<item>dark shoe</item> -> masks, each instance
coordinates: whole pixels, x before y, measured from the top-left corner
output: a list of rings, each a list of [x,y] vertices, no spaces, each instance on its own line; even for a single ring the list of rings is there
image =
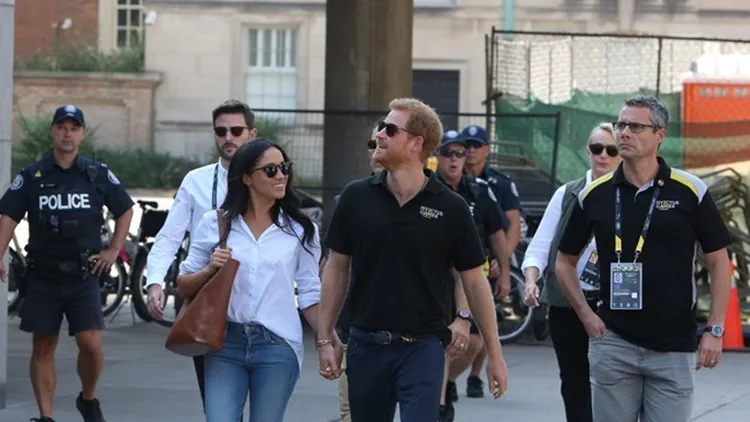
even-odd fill
[[[40,418],[32,418],[31,417],[30,422],[56,422],[52,419],[47,417],[42,417]]]
[[[473,376],[469,376],[467,380],[467,388],[466,392],[468,397],[473,398],[481,398],[484,396],[483,381],[479,377]]]
[[[84,422],[107,422],[104,418],[101,410],[100,403],[96,398],[92,400],[84,400],[81,392],[76,400],[76,406],[78,410],[81,414],[83,418]]]
[[[453,405],[449,403],[445,405],[441,405],[439,411],[438,422],[454,422],[455,412]]]
[[[445,403],[450,403],[457,402],[458,400],[457,388],[455,382],[449,381],[447,382],[446,391]]]

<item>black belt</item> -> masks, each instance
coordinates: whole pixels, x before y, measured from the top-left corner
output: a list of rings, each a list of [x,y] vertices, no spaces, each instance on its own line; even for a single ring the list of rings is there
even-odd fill
[[[407,344],[413,343],[420,340],[439,338],[437,336],[424,334],[416,335],[392,331],[370,331],[362,330],[354,327],[350,327],[349,334],[350,338],[355,338],[367,343],[374,344],[385,345],[402,343]]]

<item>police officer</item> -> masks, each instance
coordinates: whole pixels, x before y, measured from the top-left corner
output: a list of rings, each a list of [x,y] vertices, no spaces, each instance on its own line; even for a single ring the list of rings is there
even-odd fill
[[[33,333],[33,349],[30,367],[30,375],[41,417],[31,421],[53,422],[53,404],[55,385],[54,355],[64,314],[68,324],[69,335],[74,337],[79,348],[78,369],[82,390],[75,401],[84,422],[105,422],[95,390],[104,363],[101,345],[101,331],[104,327],[100,296],[99,275],[108,272],[125,240],[132,216],[133,201],[108,166],[78,155],[84,137],[85,123],[83,112],[77,106],[65,105],[55,111],[51,126],[52,150],[50,154],[22,169],[0,201],[0,252],[4,252],[16,226],[28,211],[29,242],[26,248],[29,260],[29,274],[21,313],[21,330]],[[116,219],[115,231],[110,245],[103,249],[100,231],[102,206],[107,206]],[[0,276],[5,276],[5,270],[0,262]]]
[[[486,181],[464,174],[464,168],[466,157],[466,140],[454,130],[445,132],[438,150],[438,168],[437,177],[441,182],[464,198],[468,204],[486,254],[489,258],[491,250],[501,264],[498,290],[501,297],[507,295],[510,287],[509,271],[510,259],[510,252],[504,229],[508,228],[508,222],[495,195]],[[472,321],[470,331],[471,335],[467,352],[458,358],[450,362],[446,375],[447,381],[445,389],[455,391],[455,379],[468,368],[483,348],[483,341],[476,326]],[[453,400],[446,400],[444,391],[439,416],[439,422],[452,422],[454,417]],[[489,263],[484,270],[489,279]]]
[[[508,220],[508,229],[506,230],[512,262],[516,263],[513,254],[516,249],[521,237],[521,219],[519,195],[515,184],[509,176],[502,173],[497,169],[488,165],[487,160],[490,150],[488,133],[483,127],[476,125],[469,125],[462,130],[460,134],[465,140],[467,144],[465,165],[467,173],[488,182]],[[467,380],[467,397],[483,397],[483,386],[480,376],[486,354],[482,350],[472,364],[471,374]],[[491,271],[494,279],[499,276],[497,263],[492,259]],[[449,391],[449,395],[455,400],[458,396]]]

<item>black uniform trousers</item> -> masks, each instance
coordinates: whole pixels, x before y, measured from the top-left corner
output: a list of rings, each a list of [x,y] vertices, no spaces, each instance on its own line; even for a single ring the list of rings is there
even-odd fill
[[[590,385],[588,353],[589,337],[583,325],[575,312],[573,308],[550,306],[549,313],[549,323],[550,333],[558,363],[561,382],[561,393],[564,403],[567,422],[593,422]],[[596,311],[597,300],[588,299],[588,305]]]

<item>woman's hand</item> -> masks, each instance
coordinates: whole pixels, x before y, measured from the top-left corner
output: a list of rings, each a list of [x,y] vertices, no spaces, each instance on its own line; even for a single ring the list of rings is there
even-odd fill
[[[231,257],[231,248],[224,249],[216,248],[212,254],[210,259],[209,265],[212,269],[217,270],[221,268]]]

